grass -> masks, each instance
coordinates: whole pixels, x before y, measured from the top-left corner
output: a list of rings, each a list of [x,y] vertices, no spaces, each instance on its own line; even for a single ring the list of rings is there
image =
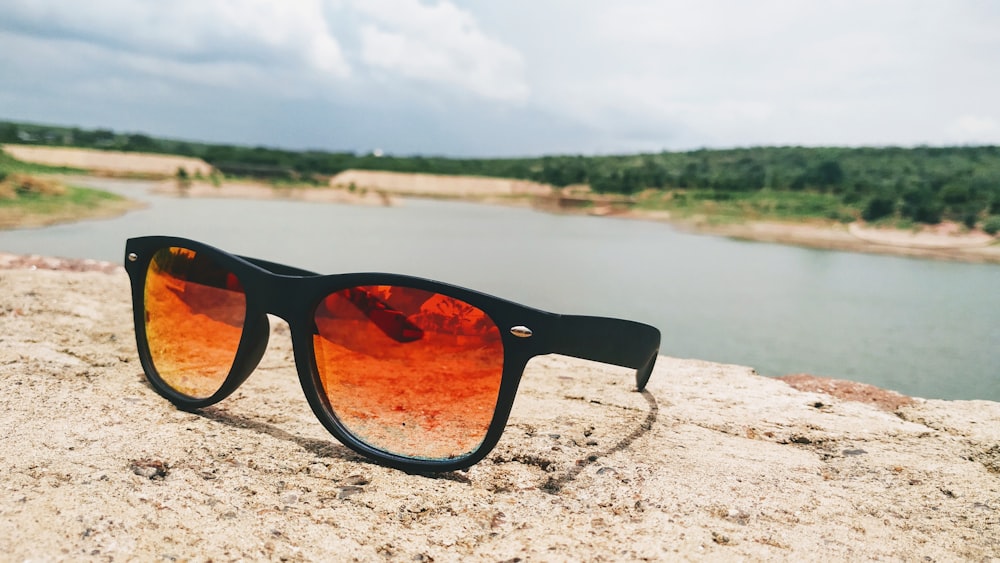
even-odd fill
[[[99,190],[81,187],[67,186],[64,194],[49,194],[23,193],[12,199],[0,199],[0,208],[17,208],[29,213],[50,213],[57,212],[66,208],[95,209],[109,202],[117,202],[126,201],[122,196]]]
[[[22,194],[12,199],[0,199],[0,229],[35,227],[81,220],[119,215],[136,206],[135,202],[114,194],[88,188],[68,186],[63,194]]]
[[[72,173],[81,172],[76,169],[33,164],[19,161],[0,151],[0,229],[38,226],[120,214],[134,207],[135,203],[118,195],[94,189],[64,185],[56,179],[37,177],[33,174]]]
[[[836,195],[810,192],[778,192],[767,190],[746,193],[736,192],[721,192],[709,190],[674,190],[659,192],[648,192],[639,196],[636,208],[648,210],[666,210],[680,218],[704,217],[711,223],[727,223],[758,220],[848,222],[855,220],[860,214],[860,210],[845,204]]]
[[[86,170],[68,167],[62,167],[31,163],[20,161],[0,150],[0,176],[13,173],[36,174],[85,174]]]

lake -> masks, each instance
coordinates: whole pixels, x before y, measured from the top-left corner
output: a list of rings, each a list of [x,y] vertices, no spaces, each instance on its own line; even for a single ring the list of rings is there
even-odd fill
[[[126,237],[150,234],[170,234],[202,240],[226,250],[328,273],[378,271],[406,273],[458,284],[554,312],[614,316],[651,323],[663,332],[661,354],[752,366],[765,375],[803,373],[862,381],[923,398],[1000,400],[1000,265],[946,262],[809,249],[677,232],[666,223],[570,215],[554,215],[528,209],[433,200],[405,200],[393,207],[372,207],[276,200],[190,199],[147,194],[148,182],[88,179],[77,183],[99,187],[150,203],[148,207],[118,218],[42,228],[0,232],[0,251],[121,261]]]

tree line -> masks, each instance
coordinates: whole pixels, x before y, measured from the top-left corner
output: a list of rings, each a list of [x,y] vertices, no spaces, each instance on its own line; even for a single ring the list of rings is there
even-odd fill
[[[397,156],[311,150],[294,151],[262,146],[254,147],[161,139],[142,134],[7,122],[0,122],[0,142],[65,146],[184,155],[201,158],[227,175],[324,182],[328,177],[348,169],[357,169],[516,178],[560,186],[587,184],[594,192],[630,195],[647,190],[697,191],[699,198],[724,200],[756,192],[810,192],[831,194],[869,221],[892,217],[932,224],[948,218],[971,226],[1000,216],[1000,146],[916,147],[764,147],[602,156],[563,155],[522,158],[451,158],[435,156]]]

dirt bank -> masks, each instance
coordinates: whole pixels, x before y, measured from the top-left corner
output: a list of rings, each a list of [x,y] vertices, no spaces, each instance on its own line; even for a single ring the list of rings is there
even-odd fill
[[[144,174],[172,176],[176,174],[179,168],[184,168],[192,177],[196,174],[209,175],[212,171],[212,167],[201,159],[179,156],[146,153],[111,151],[78,148],[4,144],[0,147],[4,152],[21,161],[40,164],[77,168],[94,172],[101,172],[119,174]]]
[[[680,229],[702,234],[716,235],[745,240],[785,244],[815,248],[972,262],[1000,263],[1000,247],[995,238],[981,232],[966,233],[949,223],[916,231],[885,228],[871,228],[859,224],[845,225],[837,223],[792,223],[761,221],[716,225],[703,220],[678,220],[665,211],[623,210],[610,205],[571,207],[554,207],[551,186],[530,182],[506,179],[348,170],[331,179],[330,184],[334,189],[270,189],[264,184],[248,182],[224,183],[220,189],[205,183],[197,183],[186,194],[195,197],[239,197],[264,198],[287,197],[331,202],[391,205],[399,197],[454,198],[493,204],[528,205],[532,200],[539,209],[564,213],[585,214],[668,222]],[[166,182],[160,188],[163,193],[178,193],[175,183]]]
[[[10,560],[236,560],[564,560],[715,559],[788,560],[987,560],[1000,556],[1000,403],[913,400],[887,410],[817,392],[803,392],[744,367],[661,357],[646,393],[634,393],[629,371],[555,356],[533,361],[526,373],[505,435],[492,455],[472,469],[433,477],[406,474],[365,462],[332,440],[313,417],[297,384],[286,326],[277,322],[260,368],[232,398],[198,413],[179,412],[146,386],[135,354],[126,276],[119,267],[73,263],[81,272],[40,270],[68,265],[41,258],[0,259],[0,274],[0,515],[0,544]]]
[[[871,228],[860,225],[789,223],[759,221],[736,224],[713,225],[705,222],[675,221],[677,228],[701,234],[715,235],[744,240],[785,244],[813,248],[956,261],[1000,264],[1000,247],[995,238],[983,233],[935,232],[933,228],[917,231],[883,228]],[[661,213],[650,217],[659,220],[672,221]],[[642,212],[636,212],[634,218],[646,218]]]
[[[418,197],[442,197],[461,198],[477,200],[487,198],[525,196],[544,196],[552,193],[552,186],[535,182],[505,178],[392,172],[361,170],[347,170],[331,178],[329,185],[336,188],[346,189],[353,185],[357,189],[368,189],[396,195],[406,195]]]

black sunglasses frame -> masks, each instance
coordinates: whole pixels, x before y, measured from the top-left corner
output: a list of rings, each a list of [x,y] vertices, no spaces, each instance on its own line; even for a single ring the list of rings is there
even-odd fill
[[[646,386],[657,358],[660,341],[660,330],[643,323],[604,317],[561,315],[539,310],[469,289],[417,277],[385,273],[320,274],[259,259],[234,255],[197,241],[167,236],[151,236],[127,239],[125,253],[125,268],[130,277],[138,355],[147,378],[154,390],[182,410],[194,410],[220,402],[238,388],[255,369],[266,348],[270,332],[267,314],[272,314],[286,321],[290,328],[296,367],[302,389],[316,417],[338,441],[371,460],[408,472],[438,472],[466,468],[483,459],[494,448],[504,431],[524,368],[532,357],[548,354],[561,354],[636,369],[636,386],[640,391]],[[322,391],[312,338],[314,311],[325,297],[340,290],[367,285],[394,285],[430,291],[462,300],[484,311],[500,329],[503,348],[503,368],[496,407],[485,438],[475,450],[462,457],[443,460],[411,458],[380,450],[354,437],[339,421]],[[177,392],[163,381],[153,364],[146,336],[144,291],[150,260],[158,250],[176,246],[208,255],[216,264],[237,276],[246,294],[246,313],[241,339],[232,365],[222,386],[210,397],[198,399]]]

